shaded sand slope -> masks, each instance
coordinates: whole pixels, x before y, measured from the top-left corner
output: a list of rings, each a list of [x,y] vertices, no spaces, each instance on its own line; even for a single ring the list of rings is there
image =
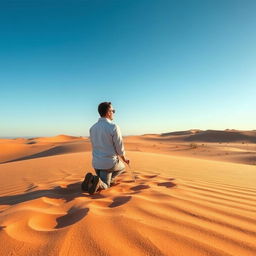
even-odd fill
[[[91,148],[89,141],[89,139],[64,135],[60,135],[53,137],[47,137],[27,139],[19,138],[21,139],[0,139],[0,149],[1,147],[0,163],[4,163],[8,162],[24,160],[33,158],[44,157],[54,155],[71,153],[78,152],[82,152],[90,150]]]
[[[239,142],[256,143],[256,132],[255,130],[251,131],[247,131],[233,130],[235,129],[230,130],[225,130],[191,130],[175,132],[165,133],[161,134],[160,137],[170,138],[168,140],[185,141],[209,142]]]
[[[87,152],[52,156],[8,163],[0,165],[0,255],[136,255],[244,255],[256,255],[256,225],[255,221],[256,213],[256,193],[255,182],[256,170],[255,166],[218,162],[150,153],[132,152],[127,152],[132,162],[131,169],[136,176],[136,182],[133,181],[132,176],[129,170],[118,178],[119,184],[92,196],[80,192],[80,185],[86,170],[91,171],[91,154]]]

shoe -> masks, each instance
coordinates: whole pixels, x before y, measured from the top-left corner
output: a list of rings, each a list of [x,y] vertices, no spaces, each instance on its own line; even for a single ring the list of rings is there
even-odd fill
[[[87,173],[84,180],[81,185],[81,189],[86,192],[88,192],[90,185],[92,185],[94,177],[92,174],[93,173]]]
[[[90,186],[88,190],[89,194],[94,194],[98,189],[100,185],[100,180],[99,176],[94,176],[93,182],[91,186]]]

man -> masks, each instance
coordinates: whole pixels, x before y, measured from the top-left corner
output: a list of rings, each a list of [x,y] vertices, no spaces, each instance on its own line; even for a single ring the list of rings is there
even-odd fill
[[[122,138],[120,128],[116,124],[112,123],[114,116],[115,111],[112,106],[111,102],[101,102],[98,107],[98,111],[100,115],[98,122],[93,125],[90,129],[90,138],[92,146],[93,153],[93,158],[92,163],[97,175],[98,176],[93,176],[92,173],[87,173],[84,180],[82,184],[82,189],[90,193],[91,194],[95,193],[98,189],[106,189],[114,183],[114,179],[119,175],[124,172],[125,167],[124,162],[129,165],[129,160],[125,156],[125,152]],[[123,161],[123,162],[118,159],[120,157]]]

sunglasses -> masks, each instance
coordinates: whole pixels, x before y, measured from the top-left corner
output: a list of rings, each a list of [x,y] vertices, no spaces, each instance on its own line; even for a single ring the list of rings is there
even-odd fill
[[[113,109],[109,111],[113,112],[111,113],[113,113],[117,112]]]

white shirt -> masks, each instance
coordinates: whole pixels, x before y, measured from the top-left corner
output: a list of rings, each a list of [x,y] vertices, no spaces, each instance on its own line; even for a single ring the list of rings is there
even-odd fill
[[[119,127],[110,120],[106,118],[99,118],[98,122],[93,125],[90,129],[90,138],[93,150],[92,154],[93,154],[92,164],[95,169],[109,169],[113,167],[118,161],[118,155],[122,156],[125,155],[124,147],[121,132]]]

